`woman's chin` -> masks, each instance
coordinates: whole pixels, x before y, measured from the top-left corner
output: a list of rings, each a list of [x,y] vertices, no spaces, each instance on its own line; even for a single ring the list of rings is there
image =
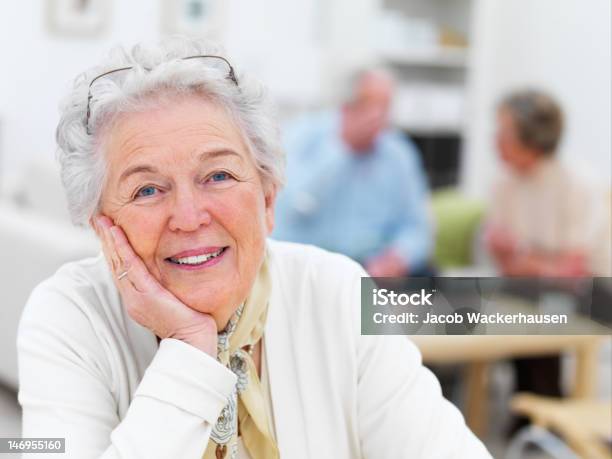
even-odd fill
[[[193,288],[191,289],[170,289],[171,292],[183,303],[192,309],[201,313],[209,314],[216,318],[219,315],[223,315],[223,312],[227,310],[232,301],[232,298],[230,294],[223,292],[210,292],[210,289],[199,289]]]
[[[213,296],[204,293],[198,294],[191,291],[189,292],[178,292],[174,293],[179,300],[192,309],[202,313],[210,314],[214,315],[216,311],[220,309],[223,302],[222,297]]]

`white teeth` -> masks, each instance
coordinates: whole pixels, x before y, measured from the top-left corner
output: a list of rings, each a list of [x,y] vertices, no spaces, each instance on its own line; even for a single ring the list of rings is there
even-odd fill
[[[201,264],[207,261],[220,255],[223,249],[221,249],[212,253],[202,255],[185,257],[181,258],[170,258],[171,261],[175,263],[182,264],[196,265]]]

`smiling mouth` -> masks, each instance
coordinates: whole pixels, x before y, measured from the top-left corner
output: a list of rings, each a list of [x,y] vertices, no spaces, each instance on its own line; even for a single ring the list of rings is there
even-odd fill
[[[224,253],[229,247],[226,246],[214,252],[209,253],[195,256],[190,256],[177,258],[173,257],[169,257],[164,260],[174,264],[184,266],[198,266],[203,265],[208,262],[218,257]]]

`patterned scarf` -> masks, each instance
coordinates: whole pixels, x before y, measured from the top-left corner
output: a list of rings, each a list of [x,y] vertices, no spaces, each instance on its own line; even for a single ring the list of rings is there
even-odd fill
[[[218,336],[218,361],[230,369],[237,377],[236,385],[212,430],[209,442],[202,459],[233,459],[237,458],[238,442],[238,433],[240,433],[245,447],[252,459],[279,459],[279,453],[270,428],[271,423],[266,410],[264,391],[258,376],[256,367],[251,355],[254,347],[262,337],[266,320],[271,285],[267,253],[248,298],[236,311],[223,331]]]

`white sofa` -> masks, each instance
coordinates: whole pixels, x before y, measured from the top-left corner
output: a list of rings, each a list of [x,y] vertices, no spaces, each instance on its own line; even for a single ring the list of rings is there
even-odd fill
[[[69,221],[65,210],[61,188],[54,169],[45,166],[29,169],[23,180],[21,190],[16,190],[0,199],[0,350],[0,383],[16,389],[18,385],[16,347],[17,326],[24,306],[33,288],[39,283],[50,276],[65,262],[97,254],[100,249],[93,231],[75,227]],[[36,184],[31,194],[26,184]]]

